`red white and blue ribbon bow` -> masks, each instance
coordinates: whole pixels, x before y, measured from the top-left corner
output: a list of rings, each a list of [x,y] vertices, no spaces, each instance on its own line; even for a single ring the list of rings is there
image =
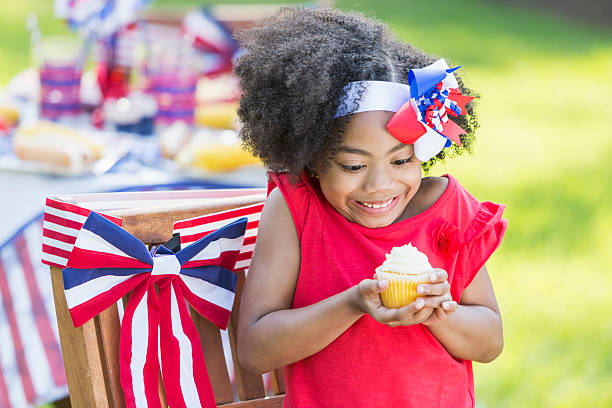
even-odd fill
[[[445,136],[444,144],[436,153],[442,148],[451,146],[451,141],[461,146],[460,135],[466,133],[461,127],[447,117],[448,115],[455,116],[466,114],[465,106],[474,97],[462,95],[455,77],[452,72],[461,67],[449,68],[442,59],[424,68],[410,70],[408,80],[412,97],[391,117],[386,127],[394,137],[406,144],[413,144],[422,138],[434,145],[439,145],[441,141],[438,135]]]
[[[346,97],[345,102],[338,108],[335,117],[367,111],[379,110],[395,112],[387,124],[387,131],[404,144],[414,144],[415,154],[420,161],[427,161],[439,153],[442,149],[451,145],[451,140],[461,146],[460,136],[466,132],[448,117],[466,114],[465,105],[471,101],[474,97],[462,95],[453,72],[460,67],[449,68],[443,58],[424,68],[409,70],[408,85],[399,83],[382,81],[363,81],[351,82],[345,87]],[[365,85],[365,92],[360,91]]]
[[[189,313],[186,301],[198,312],[221,328],[226,328],[233,303],[237,277],[232,271],[243,242],[247,218],[237,220],[209,234],[174,254],[162,245],[150,251],[141,241],[102,216],[92,211],[80,230],[63,275],[66,300],[75,326],[81,325],[132,291],[122,322],[120,344],[120,377],[128,408],[160,407],[158,385],[160,365],[168,404],[173,408],[188,407],[217,407],[206,369],[199,336]]]

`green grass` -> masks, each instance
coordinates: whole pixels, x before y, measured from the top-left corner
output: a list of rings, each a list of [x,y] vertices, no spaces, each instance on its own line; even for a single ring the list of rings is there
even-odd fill
[[[453,173],[477,198],[506,203],[509,230],[502,246],[488,264],[504,319],[505,350],[494,363],[475,366],[478,407],[612,407],[612,300],[608,294],[612,288],[611,248],[612,234],[612,144],[609,100],[612,93],[612,32],[526,10],[478,0],[425,2],[394,0],[338,0],[338,7],[363,11],[388,23],[399,37],[428,52],[446,57],[453,64],[462,64],[464,80],[481,95],[478,105],[481,125],[473,155],[452,159],[432,170],[432,174]],[[4,83],[16,72],[29,64],[23,20],[28,11],[37,10],[44,33],[54,33],[66,30],[50,16],[51,0],[29,0],[29,3],[3,2],[0,6],[0,23],[4,27],[0,36],[0,84]]]
[[[29,37],[26,27],[26,19],[30,14],[35,13],[39,21],[43,34],[49,35],[56,34],[71,34],[62,22],[53,18],[53,0],[38,0],[16,1],[8,0],[0,3],[0,27],[2,27],[0,35],[0,87],[8,82],[14,74],[30,66]]]
[[[604,259],[594,260],[589,255],[582,257],[520,257],[509,254],[504,249],[491,264],[493,279],[503,312],[506,346],[502,355],[493,364],[476,366],[477,396],[482,406],[499,407],[568,407],[572,406],[609,407],[612,400],[612,326],[610,319],[597,317],[597,311],[609,310],[610,301],[607,295],[612,282],[610,275],[594,272],[604,270],[606,263]]]

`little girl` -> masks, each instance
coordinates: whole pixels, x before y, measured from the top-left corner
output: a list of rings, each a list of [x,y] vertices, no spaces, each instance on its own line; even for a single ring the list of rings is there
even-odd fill
[[[261,373],[285,366],[286,407],[474,407],[474,387],[471,361],[488,362],[499,356],[503,346],[501,317],[485,263],[499,244],[506,229],[502,205],[475,200],[452,176],[422,178],[422,172],[450,153],[454,156],[471,149],[477,122],[470,102],[472,93],[443,60],[437,60],[391,37],[385,26],[364,16],[336,11],[286,8],[260,26],[238,34],[246,50],[235,66],[243,93],[238,113],[243,124],[242,141],[269,167],[272,188],[260,219],[257,243],[242,298],[238,328],[238,354],[241,365]],[[372,277],[391,248],[409,243],[425,253],[433,267],[428,284],[419,285],[417,301],[396,310],[383,307],[379,295],[388,285]]]

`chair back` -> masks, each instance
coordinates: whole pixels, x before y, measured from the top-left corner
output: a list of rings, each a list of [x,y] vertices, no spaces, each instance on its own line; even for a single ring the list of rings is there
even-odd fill
[[[60,338],[72,407],[120,408],[125,407],[125,399],[120,382],[119,355],[120,323],[119,309],[115,304],[79,327],[74,327],[65,299],[61,268],[51,265],[51,277]],[[122,227],[148,245],[164,243],[172,237],[173,226],[176,221],[259,203],[265,199],[265,189],[242,190],[234,194],[223,194],[219,197],[200,199],[185,192],[164,192],[158,202],[154,197],[160,197],[160,192],[137,193],[144,206],[134,205],[134,193],[114,193],[78,195],[55,198],[74,203],[118,203],[131,202],[130,206],[117,205],[115,209],[105,209],[103,213],[122,218]],[[282,407],[284,399],[284,386],[282,369],[269,373],[269,385],[266,390],[262,376],[244,371],[237,359],[236,346],[236,331],[241,293],[245,278],[244,273],[239,273],[235,301],[229,322],[228,331],[235,378],[234,385],[230,380],[223,347],[221,332],[215,325],[190,308],[191,316],[199,333],[208,372],[218,406],[229,407],[260,408]],[[164,390],[160,374],[159,391],[162,407],[166,408]],[[169,200],[170,195],[181,199]],[[101,208],[91,208],[99,212]]]

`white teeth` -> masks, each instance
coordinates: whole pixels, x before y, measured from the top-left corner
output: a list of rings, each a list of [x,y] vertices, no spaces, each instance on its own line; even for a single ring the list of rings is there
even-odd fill
[[[387,207],[393,200],[393,198],[392,198],[388,200],[388,201],[381,204],[372,204],[365,202],[359,202],[363,205],[370,208],[377,208],[375,209]]]

